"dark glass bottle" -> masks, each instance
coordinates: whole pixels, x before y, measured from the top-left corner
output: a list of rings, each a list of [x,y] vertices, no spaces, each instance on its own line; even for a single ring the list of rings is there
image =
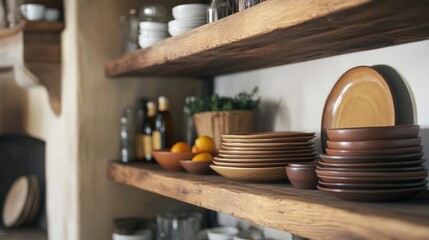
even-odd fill
[[[158,150],[161,149],[169,148],[173,145],[172,136],[172,120],[171,115],[169,111],[169,103],[167,98],[161,95],[158,99],[159,110],[155,118],[155,130],[153,133],[154,149]]]
[[[136,145],[136,159],[140,160],[144,160],[145,158],[144,147],[143,138],[144,134],[144,130],[143,126],[146,118],[147,112],[147,106],[146,106],[148,101],[145,99],[138,99],[136,102],[136,141],[135,139]]]
[[[147,116],[143,125],[143,140],[144,150],[145,160],[149,162],[153,161],[152,157],[153,145],[153,140],[152,138],[155,125],[156,105],[152,102],[151,101],[147,103]]]

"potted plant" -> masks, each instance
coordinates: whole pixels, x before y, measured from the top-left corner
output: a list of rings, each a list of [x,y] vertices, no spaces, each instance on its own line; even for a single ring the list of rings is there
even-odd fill
[[[195,98],[191,101],[186,101],[185,106],[186,112],[193,118],[198,135],[201,136],[205,135],[212,137],[215,141],[217,149],[220,147],[221,139],[221,135],[226,134],[239,134],[248,133],[254,131],[256,111],[259,108],[260,98],[254,100],[254,97],[257,92],[256,86],[251,93],[242,92],[233,97],[226,97],[213,94],[212,96],[201,99]]]

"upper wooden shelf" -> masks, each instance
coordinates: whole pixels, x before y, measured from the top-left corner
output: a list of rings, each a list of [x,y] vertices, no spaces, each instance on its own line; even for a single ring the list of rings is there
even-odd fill
[[[151,47],[130,53],[107,63],[107,75],[112,77],[132,74],[161,75],[212,76],[304,61],[353,52],[378,48],[392,45],[428,39],[429,35],[429,16],[427,12],[429,1],[377,0],[270,0],[210,24],[207,24],[182,35],[166,39]]]
[[[24,30],[26,31],[45,32],[60,32],[64,30],[64,22],[57,22],[39,21],[27,21]]]
[[[327,193],[315,190],[305,190],[295,189],[289,183],[266,184],[254,184],[229,180],[217,175],[202,176],[189,174],[182,172],[172,172],[163,170],[157,165],[137,163],[133,164],[109,163],[109,176],[116,181],[122,183],[205,208],[235,216],[262,225],[290,232],[305,237],[313,239],[426,239],[429,235],[429,192],[426,192],[416,199],[393,203],[360,203],[338,200]]]

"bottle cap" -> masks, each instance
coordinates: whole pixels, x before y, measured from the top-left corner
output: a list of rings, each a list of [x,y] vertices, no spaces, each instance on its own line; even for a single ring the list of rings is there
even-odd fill
[[[168,98],[167,98],[164,96],[160,96],[158,99],[159,108],[161,111],[168,110],[169,104]]]
[[[148,113],[147,111],[148,116],[154,116],[156,113],[156,106],[154,102],[150,101],[147,104],[147,109]]]

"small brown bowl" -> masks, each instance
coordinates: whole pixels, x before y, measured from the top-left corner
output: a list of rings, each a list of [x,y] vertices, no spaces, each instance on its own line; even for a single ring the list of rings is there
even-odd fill
[[[213,171],[210,167],[210,165],[214,162],[210,161],[200,161],[184,160],[180,160],[180,163],[183,168],[185,168],[186,171],[192,174],[204,175],[212,173]]]
[[[170,170],[179,171],[184,170],[181,164],[180,165],[180,160],[192,159],[195,155],[195,154],[190,152],[182,153],[173,153],[168,150],[169,149],[164,149],[162,150],[157,150],[152,152],[152,154],[155,159],[160,166],[165,169]]]
[[[310,166],[312,165],[309,165],[305,167],[300,167],[286,166],[286,173],[288,177],[288,178],[294,187],[300,189],[316,189],[317,185],[318,179],[315,169],[316,165]]]
[[[421,138],[416,138],[394,139],[380,140],[358,141],[333,141],[327,140],[327,146],[329,149],[340,150],[368,150],[379,149],[400,148],[418,146],[421,142]]]
[[[390,155],[399,155],[406,154],[421,153],[423,149],[424,148],[420,145],[418,146],[399,148],[375,149],[365,150],[338,150],[326,148],[326,151],[328,155],[333,156],[369,156]]]
[[[360,141],[373,140],[394,139],[411,138],[415,138],[419,135],[420,125],[397,125],[395,126],[366,127],[354,128],[345,128],[327,129],[327,135],[329,140],[334,141]]]

